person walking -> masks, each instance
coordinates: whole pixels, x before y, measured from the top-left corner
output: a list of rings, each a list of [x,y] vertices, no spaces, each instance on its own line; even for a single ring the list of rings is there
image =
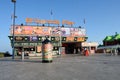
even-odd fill
[[[87,48],[86,48],[85,52],[85,56],[89,56],[89,52]]]

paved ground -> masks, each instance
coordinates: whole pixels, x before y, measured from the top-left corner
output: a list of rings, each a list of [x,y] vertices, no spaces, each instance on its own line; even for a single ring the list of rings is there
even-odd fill
[[[101,55],[95,55],[86,57],[84,56],[78,56],[70,55],[62,57],[56,58],[54,58],[53,63],[41,63],[41,59],[31,59],[22,61],[18,59],[13,60],[9,58],[4,59],[0,59],[0,80],[120,80],[120,56],[109,56],[103,55],[99,54]]]

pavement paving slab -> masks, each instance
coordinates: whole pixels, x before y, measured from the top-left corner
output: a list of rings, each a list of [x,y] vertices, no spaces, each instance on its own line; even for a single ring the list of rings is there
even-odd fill
[[[96,54],[94,55],[88,56],[72,55],[68,55],[54,58],[52,63],[42,63],[42,60],[40,59],[24,59],[26,60],[16,59],[12,60],[11,58],[1,58],[0,61],[0,80],[120,80],[120,56],[110,56],[103,54]]]

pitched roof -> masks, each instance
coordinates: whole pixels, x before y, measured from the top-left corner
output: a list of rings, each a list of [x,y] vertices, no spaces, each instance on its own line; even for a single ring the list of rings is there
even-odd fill
[[[120,34],[116,34],[114,38],[116,40],[120,40]]]
[[[120,34],[115,34],[117,35],[110,36],[106,36],[104,40],[102,41],[109,41],[120,40]]]
[[[102,41],[113,41],[114,37],[113,39],[114,36],[106,36],[106,38]]]

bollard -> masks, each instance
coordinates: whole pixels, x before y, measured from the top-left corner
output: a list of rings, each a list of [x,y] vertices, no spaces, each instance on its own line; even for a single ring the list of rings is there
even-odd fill
[[[47,63],[52,62],[53,57],[52,59],[52,53],[53,47],[51,43],[51,41],[46,38],[42,43],[42,61],[43,63]]]

